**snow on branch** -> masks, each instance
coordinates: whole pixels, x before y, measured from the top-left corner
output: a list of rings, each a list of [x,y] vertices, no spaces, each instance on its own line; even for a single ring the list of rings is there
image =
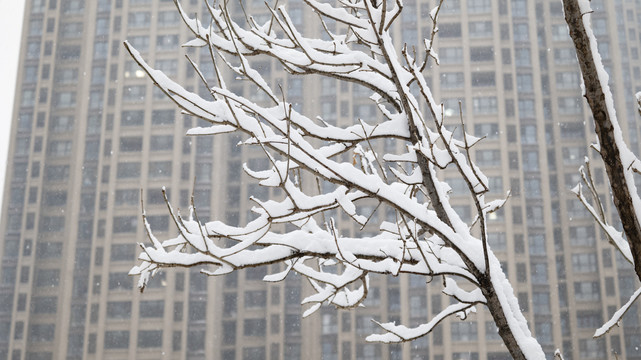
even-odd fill
[[[623,316],[629,309],[632,305],[638,298],[641,294],[641,288],[638,288],[633,294],[627,302],[619,309],[614,313],[611,319],[606,322],[603,326],[596,330],[593,336],[595,338],[601,337],[610,331],[614,326],[618,326],[620,321]]]
[[[188,90],[151,66],[128,42],[125,48],[159,88],[186,114],[205,120],[212,125],[189,130],[188,135],[221,135],[235,132],[243,136],[242,144],[262,152],[271,166],[266,170],[257,170],[244,163],[243,170],[261,186],[281,189],[285,199],[278,201],[253,198],[255,218],[242,226],[232,226],[219,221],[199,222],[194,201],[186,218],[166,202],[179,235],[160,242],[146,226],[150,243],[141,244],[140,263],[129,272],[140,276],[139,287],[143,290],[151,276],[162,268],[198,266],[208,275],[223,275],[239,269],[279,263],[286,264],[286,271],[265,276],[264,281],[280,281],[293,271],[307,279],[315,293],[304,299],[305,317],[326,303],[343,309],[358,306],[367,297],[370,273],[393,275],[406,274],[443,278],[443,292],[452,298],[452,305],[428,323],[411,330],[391,324],[379,324],[386,334],[370,336],[369,341],[400,342],[426,335],[440,320],[456,314],[465,316],[479,304],[488,307],[512,356],[518,359],[544,359],[542,349],[529,331],[513,290],[487,241],[487,214],[498,210],[506,200],[485,201],[489,181],[470,158],[470,150],[480,139],[466,134],[458,141],[446,127],[442,107],[435,99],[422,74],[429,57],[437,58],[430,45],[437,31],[436,21],[440,4],[431,13],[433,31],[420,59],[395,45],[388,30],[403,8],[401,1],[363,0],[334,2],[304,1],[323,20],[333,20],[347,28],[341,35],[327,31],[329,40],[306,37],[296,28],[285,7],[269,8],[272,16],[264,25],[247,16],[245,24],[237,23],[224,6],[206,5],[212,19],[208,27],[186,14],[177,2],[178,10],[194,38],[184,46],[199,47],[210,54],[215,74],[204,74],[193,60],[192,65],[209,93],[207,98]],[[281,65],[292,77],[313,74],[362,85],[372,92],[371,100],[381,115],[370,119],[356,119],[351,126],[332,125],[296,111],[279,89],[252,67],[252,58],[268,58]],[[451,188],[439,178],[441,169],[454,168],[467,185],[469,197],[475,206],[476,219],[467,224],[449,202]],[[341,210],[359,228],[379,229],[374,234],[352,237],[340,236],[330,213]],[[224,80],[231,72],[239,80],[251,82],[264,96],[260,103],[233,92]],[[395,219],[371,216],[380,208],[395,215]],[[360,206],[363,202],[377,204],[375,209]],[[418,86],[419,94],[410,91],[410,86]],[[291,225],[283,233],[281,224]],[[208,84],[212,75],[216,84]]]
[[[606,234],[611,244],[634,266],[637,277],[641,280],[641,200],[634,179],[634,172],[639,173],[641,167],[639,159],[628,147],[624,140],[623,131],[618,121],[615,109],[613,96],[608,83],[609,77],[598,50],[597,40],[591,27],[591,10],[589,0],[563,0],[564,12],[570,35],[574,44],[582,74],[582,89],[593,116],[598,143],[593,146],[603,160],[609,181],[610,191],[624,231],[620,232],[608,223],[603,206],[599,197],[591,175],[588,160],[580,170],[583,182],[588,188],[595,206],[592,206],[584,194],[582,185],[578,184],[573,191]],[[612,319],[595,333],[595,337],[601,336],[618,322],[632,302],[638,298],[638,290],[627,304],[617,311]],[[637,102],[641,98],[637,93]]]

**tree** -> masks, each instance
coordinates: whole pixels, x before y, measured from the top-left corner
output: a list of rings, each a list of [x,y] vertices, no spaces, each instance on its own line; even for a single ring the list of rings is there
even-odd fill
[[[436,21],[441,4],[432,10],[433,29],[422,54],[417,55],[405,46],[399,52],[388,31],[403,9],[401,1],[362,0],[332,4],[304,0],[319,16],[324,25],[327,18],[348,27],[344,34],[335,34],[325,27],[328,40],[304,37],[297,29],[284,7],[270,8],[271,18],[263,24],[248,16],[244,26],[236,22],[225,7],[207,6],[212,20],[210,28],[189,17],[176,2],[182,18],[194,37],[187,45],[209,49],[217,81],[215,87],[210,85],[196,63],[190,60],[199,77],[211,92],[209,100],[185,89],[148,65],[136,50],[126,43],[127,50],[160,89],[186,113],[212,123],[210,127],[189,130],[188,135],[216,135],[234,132],[245,135],[244,145],[261,148],[272,169],[257,172],[245,164],[243,169],[263,186],[279,187],[287,197],[281,202],[252,198],[258,218],[239,228],[216,221],[201,224],[193,204],[186,219],[167,205],[180,235],[160,242],[144,220],[151,245],[142,245],[141,262],[129,274],[140,275],[139,286],[142,290],[151,276],[161,268],[176,266],[212,266],[214,271],[202,270],[210,275],[222,275],[239,269],[283,262],[288,266],[284,272],[265,276],[266,281],[280,281],[292,270],[307,278],[316,292],[302,301],[311,307],[303,315],[309,315],[324,303],[347,309],[359,305],[368,294],[368,273],[395,275],[408,273],[443,279],[444,293],[452,297],[452,304],[427,323],[412,329],[392,323],[378,323],[385,333],[368,336],[368,341],[403,342],[428,334],[442,319],[454,315],[464,317],[479,305],[487,306],[509,351],[515,359],[545,358],[540,345],[531,335],[511,287],[487,241],[487,214],[498,210],[506,200],[485,201],[489,181],[470,159],[469,149],[481,140],[465,133],[460,139],[444,126],[443,108],[434,98],[423,75],[428,59],[439,60],[431,45],[437,30]],[[360,84],[372,92],[371,100],[385,120],[373,124],[371,119],[358,119],[354,125],[342,128],[298,113],[285,97],[268,84],[247,59],[266,56],[280,63],[291,75],[317,75]],[[368,198],[395,211],[395,221],[381,221],[378,235],[358,238],[340,237],[332,219],[322,216],[330,210],[341,209],[362,227],[371,220],[372,214],[358,212],[354,202]],[[464,222],[449,203],[449,186],[438,177],[439,169],[455,168],[464,180],[477,216],[471,224]],[[253,83],[272,102],[261,106],[232,92],[226,85],[220,66],[225,66],[242,78]],[[384,141],[402,143],[402,153],[378,153],[376,144]],[[313,192],[301,185],[301,173],[314,178],[319,187]],[[292,224],[296,230],[280,233],[271,229],[278,224]],[[345,153],[352,155],[352,162],[340,161]],[[325,183],[333,184],[334,190],[323,191]]]
[[[565,18],[569,28],[569,32],[575,47],[583,79],[583,94],[589,104],[594,120],[597,143],[592,146],[600,155],[603,160],[608,178],[613,201],[623,228],[623,234],[609,223],[592,177],[588,160],[580,170],[583,180],[591,195],[594,205],[586,198],[581,183],[573,190],[608,237],[610,242],[634,267],[637,276],[641,281],[641,226],[639,220],[641,216],[641,201],[634,180],[634,173],[641,173],[641,162],[628,147],[623,138],[623,132],[617,118],[612,94],[608,85],[609,77],[604,67],[598,50],[596,38],[593,33],[590,23],[591,8],[588,0],[563,0]],[[596,331],[595,337],[602,336],[618,323],[621,318],[641,293],[639,288],[624,306],[602,327]],[[641,93],[637,93],[636,95],[641,115]]]

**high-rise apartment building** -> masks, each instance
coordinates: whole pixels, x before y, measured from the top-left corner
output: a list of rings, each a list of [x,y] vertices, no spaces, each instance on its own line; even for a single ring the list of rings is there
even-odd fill
[[[300,302],[306,291],[305,282],[294,274],[279,284],[265,284],[260,280],[279,266],[235,273],[215,280],[198,273],[198,269],[177,269],[160,273],[142,295],[127,272],[136,261],[136,241],[146,241],[140,218],[142,199],[149,221],[159,237],[172,235],[173,229],[160,188],[166,186],[169,201],[186,210],[193,190],[199,218],[243,223],[251,218],[249,195],[280,197],[279,192],[253,184],[237,165],[245,161],[256,168],[265,162],[261,155],[235,145],[240,137],[184,137],[187,128],[208,125],[183,115],[154,87],[125,52],[121,42],[127,38],[152,65],[205,96],[207,92],[183,55],[198,61],[205,76],[213,77],[208,51],[178,48],[190,38],[171,0],[27,0],[0,234],[0,360],[103,359],[359,359],[495,360],[509,357],[488,314],[482,309],[465,321],[447,320],[426,337],[405,345],[368,344],[364,336],[377,330],[371,319],[401,322],[409,326],[425,322],[448,304],[436,280],[427,288],[423,277],[373,277],[366,306],[349,312],[325,307],[308,319],[301,319]],[[588,147],[593,140],[591,117],[581,98],[579,70],[563,17],[560,0],[445,0],[436,43],[442,65],[426,69],[426,76],[453,127],[457,126],[460,99],[468,131],[487,138],[471,153],[490,180],[495,198],[511,189],[511,198],[506,207],[491,218],[490,245],[503,262],[530,326],[548,354],[560,347],[567,359],[597,359],[612,358],[641,359],[641,325],[637,304],[628,312],[621,325],[599,341],[591,335],[639,286],[632,268],[619,257],[569,189],[576,185],[584,156],[598,159]],[[639,152],[639,129],[634,92],[641,90],[641,0],[593,0],[593,25],[611,81],[618,114],[633,150]],[[318,114],[331,123],[351,124],[355,118],[372,119],[379,116],[365,88],[328,79],[293,77],[266,59],[254,59],[253,64],[270,82],[283,84],[288,101],[307,114]],[[406,0],[404,13],[393,31],[398,40],[416,46],[431,30],[428,14],[435,0]],[[322,28],[302,2],[288,1],[291,18],[308,33],[322,33]],[[245,9],[261,22],[270,16],[262,1],[244,1]],[[247,97],[257,94],[253,85],[230,79],[230,89]],[[471,203],[455,193],[452,200],[462,217],[471,217]],[[346,217],[335,213],[342,234],[357,236],[358,231]],[[208,14],[200,0],[183,1],[187,13]],[[454,190],[464,186],[454,173],[443,172]],[[594,176],[601,187],[605,183],[602,166],[595,165]],[[242,19],[238,4],[230,4]]]

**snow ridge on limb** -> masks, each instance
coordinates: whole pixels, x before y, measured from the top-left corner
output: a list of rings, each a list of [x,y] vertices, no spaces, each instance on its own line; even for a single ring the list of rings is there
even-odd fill
[[[576,50],[583,77],[584,96],[589,104],[593,114],[598,143],[595,147],[603,159],[608,176],[615,205],[618,211],[627,240],[629,244],[637,277],[641,280],[641,226],[639,222],[641,215],[641,199],[638,194],[634,179],[634,172],[639,170],[639,160],[627,146],[623,138],[623,133],[617,118],[612,95],[608,84],[609,76],[604,67],[598,50],[597,41],[590,24],[590,20],[592,11],[588,0],[563,0],[565,16]]]
[[[618,326],[620,321],[625,313],[627,312],[634,302],[638,299],[641,294],[641,288],[638,288],[633,294],[627,302],[619,309],[614,313],[611,319],[606,322],[603,326],[596,330],[593,336],[595,338],[601,337],[610,331],[614,326]]]
[[[623,228],[623,233],[617,232],[607,221],[587,165],[580,170],[584,182],[590,191],[597,210],[592,206],[583,194],[581,183],[572,190],[606,233],[611,244],[618,249],[625,259],[633,264],[637,276],[641,281],[641,202],[634,179],[634,172],[641,173],[640,161],[628,147],[623,138],[623,131],[617,119],[613,98],[608,82],[609,76],[603,65],[601,57],[598,51],[597,40],[592,30],[590,22],[592,10],[588,0],[563,0],[565,17],[576,51],[582,74],[584,96],[589,104],[593,116],[598,143],[592,146],[600,155],[603,160],[609,181],[611,194]],[[604,334],[622,317],[630,302],[616,312],[613,318],[595,333],[595,337]]]
[[[210,51],[214,74],[205,74],[192,62],[198,76],[210,91],[207,98],[189,91],[149,65],[127,42],[126,49],[154,82],[184,113],[210,122],[211,127],[191,129],[187,135],[220,135],[233,132],[243,135],[242,145],[262,151],[270,166],[262,171],[243,165],[245,172],[261,186],[280,188],[285,198],[278,201],[253,198],[255,218],[242,226],[232,226],[216,220],[201,224],[194,203],[185,219],[166,202],[179,234],[163,241],[156,240],[148,228],[150,243],[141,245],[140,263],[129,272],[140,277],[141,291],[154,273],[163,268],[199,266],[206,275],[223,275],[239,269],[284,262],[286,270],[265,276],[264,281],[280,281],[293,271],[306,278],[316,292],[303,300],[306,317],[325,303],[342,308],[358,307],[367,296],[370,273],[394,276],[405,273],[444,279],[443,292],[454,300],[452,306],[409,336],[394,325],[380,324],[386,334],[369,338],[376,341],[407,341],[430,332],[433,326],[453,314],[464,318],[479,305],[487,306],[512,357],[519,359],[544,359],[544,353],[531,335],[512,289],[487,241],[487,214],[499,209],[506,200],[485,201],[489,180],[471,160],[470,149],[480,140],[467,134],[458,141],[446,127],[442,110],[421,74],[430,57],[438,59],[431,46],[437,30],[436,19],[441,5],[430,13],[435,25],[420,60],[403,46],[399,54],[388,31],[402,9],[401,1],[359,0],[334,4],[305,0],[322,18],[335,20],[349,28],[343,35],[328,32],[329,40],[309,38],[299,32],[284,7],[270,8],[272,18],[262,25],[249,16],[245,24],[237,23],[224,7],[207,6],[213,20],[208,27],[189,17],[177,3],[181,16],[195,38],[185,45],[201,47]],[[252,57],[271,57],[293,75],[315,74],[365,86],[374,94],[370,97],[383,119],[357,119],[352,126],[335,126],[301,114],[252,67]],[[476,210],[476,221],[467,224],[449,202],[450,187],[438,177],[440,169],[455,168],[463,179]],[[241,80],[250,81],[265,96],[260,104],[237,94],[227,87],[221,67],[225,66]],[[325,216],[339,210],[361,228],[379,226],[377,234],[352,238],[339,235],[332,218]],[[404,153],[378,152],[377,141],[400,143]],[[380,208],[396,215],[394,219],[373,216]],[[300,183],[310,177],[318,184],[315,190]],[[291,224],[293,229],[284,233],[277,230],[276,225]],[[377,204],[375,208],[358,205],[366,201]],[[416,97],[410,89],[414,85],[421,91]]]

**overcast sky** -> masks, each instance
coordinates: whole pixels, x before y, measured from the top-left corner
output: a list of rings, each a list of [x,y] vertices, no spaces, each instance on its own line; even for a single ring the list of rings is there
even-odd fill
[[[15,82],[20,44],[21,27],[23,18],[24,0],[0,0],[0,48],[3,53],[0,57],[0,204],[2,203],[9,137],[12,115],[13,103],[15,87]]]

